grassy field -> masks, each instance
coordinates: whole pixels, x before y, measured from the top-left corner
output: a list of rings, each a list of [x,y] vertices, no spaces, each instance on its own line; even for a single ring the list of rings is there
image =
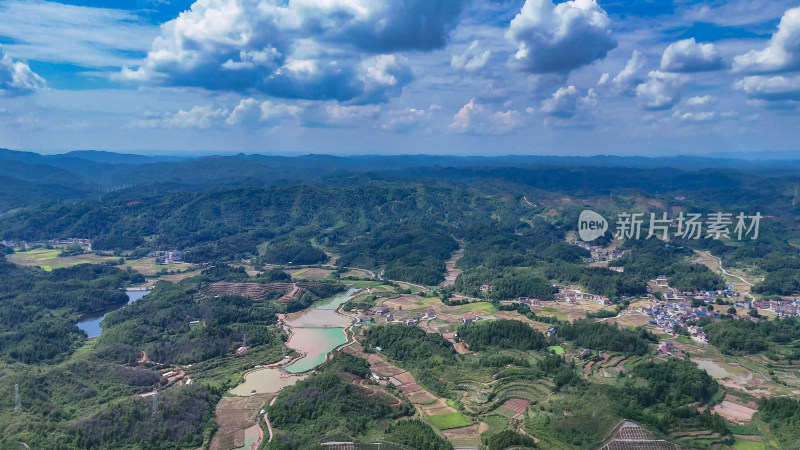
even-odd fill
[[[471,303],[461,306],[458,309],[459,313],[466,313],[471,312],[480,314],[485,315],[489,315],[494,313],[497,311],[497,307],[493,304],[489,302],[477,302]]]
[[[565,353],[565,351],[563,347],[559,346],[551,346],[547,348],[555,353],[557,355],[561,355]]]
[[[488,435],[496,434],[497,433],[506,430],[508,426],[508,421],[505,417],[498,415],[487,415],[482,418],[482,421],[488,425],[488,429],[485,433]]]
[[[734,445],[729,447],[727,446],[723,446],[722,449],[750,450],[765,450],[766,448],[765,444],[761,442],[750,441],[742,439],[736,439]]]
[[[453,412],[455,413],[450,413],[435,415],[429,417],[432,423],[441,430],[445,430],[449,429],[462,427],[471,425],[473,423],[470,421],[459,412]]]
[[[561,321],[565,321],[568,319],[567,314],[555,308],[551,307],[543,307],[541,312],[547,313],[554,316],[559,320]]]
[[[394,291],[394,287],[386,284],[381,281],[367,281],[363,280],[355,281],[343,280],[344,283],[352,287],[361,289],[365,289],[369,288],[374,289],[390,291]]]
[[[193,264],[183,263],[178,263],[166,265],[153,264],[153,258],[145,257],[146,258],[132,259],[125,260],[124,266],[117,266],[121,268],[130,268],[148,277],[153,276],[164,270],[175,272],[184,272],[193,268]]]
[[[87,254],[64,257],[58,255],[63,251],[57,248],[53,249],[38,248],[28,251],[15,253],[7,256],[8,260],[16,264],[30,266],[38,266],[47,271],[55,269],[73,266],[78,264],[91,263],[101,263],[109,261],[115,261],[120,258],[114,257],[98,256],[94,254]]]
[[[677,341],[684,344],[690,344],[693,342],[691,338],[686,336],[679,336],[674,339]]]
[[[441,303],[439,299],[433,297],[425,298],[413,305],[405,307],[404,309],[409,310],[414,310],[427,308],[438,303]]]

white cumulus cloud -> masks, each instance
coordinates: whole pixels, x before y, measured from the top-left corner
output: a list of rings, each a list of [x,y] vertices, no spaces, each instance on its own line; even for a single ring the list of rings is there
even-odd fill
[[[277,125],[283,119],[297,116],[303,110],[299,106],[280,103],[274,103],[271,101],[260,102],[253,98],[242,99],[227,118],[225,124],[231,125],[266,123],[269,125]]]
[[[673,113],[673,117],[683,122],[705,122],[713,120],[716,116],[716,112],[684,112],[676,111]]]
[[[751,98],[768,101],[782,101],[789,100],[800,101],[800,76],[748,76],[739,81],[735,85],[737,88],[742,90]]]
[[[622,70],[612,79],[608,73],[604,73],[599,80],[597,85],[599,89],[611,88],[614,93],[631,96],[635,95],[636,87],[645,81],[647,77],[644,70],[646,62],[646,58],[638,51],[634,50],[630,59]]]
[[[664,50],[661,61],[661,70],[667,72],[691,73],[718,70],[723,69],[725,65],[721,57],[717,52],[713,44],[709,43],[697,43],[694,38],[689,38],[672,43]]]
[[[392,110],[387,113],[388,119],[385,123],[381,125],[381,128],[401,132],[407,132],[427,122],[431,119],[433,110],[428,108],[428,110],[412,108],[406,108],[399,110]]]
[[[714,97],[708,95],[703,96],[693,96],[686,100],[686,105],[695,107],[700,106],[704,106],[710,104],[714,102]]]
[[[468,72],[474,72],[484,67],[487,63],[491,55],[491,50],[486,50],[482,51],[479,47],[479,40],[474,40],[464,53],[459,55],[453,55],[451,59],[451,66],[456,69]]]
[[[759,50],[753,50],[734,58],[733,66],[734,72],[749,73],[772,73],[796,71],[800,70],[800,6],[786,11],[781,19],[778,30],[771,38],[766,48]]]
[[[149,118],[135,121],[131,124],[132,127],[141,128],[185,128],[206,129],[215,126],[221,125],[230,112],[227,109],[215,108],[211,105],[199,106],[199,105],[187,110],[182,109],[175,113],[155,114],[148,114]]]
[[[575,86],[571,86],[559,88],[550,98],[543,101],[540,110],[548,115],[563,118],[568,118],[572,117],[580,110],[591,110],[597,105],[597,99],[593,89],[589,89],[588,93],[584,96]]]
[[[511,109],[504,111],[496,111],[489,105],[476,102],[474,97],[469,102],[462,107],[454,116],[449,128],[454,132],[458,133],[477,134],[502,134],[507,133],[515,129],[519,124],[521,119],[521,115],[518,111]]]
[[[616,47],[617,43],[610,30],[610,20],[604,10],[593,0],[576,0],[560,3],[556,5],[549,0],[526,0],[520,12],[512,21],[505,37],[518,47],[516,52],[512,57],[511,62],[523,70],[533,73],[566,73],[605,57],[608,52]]]
[[[681,99],[681,91],[684,85],[688,80],[688,76],[678,74],[666,73],[659,71],[651,71],[648,75],[648,81],[637,86],[636,91],[636,96],[646,110],[665,110],[670,109]]]
[[[29,65],[20,61],[15,61],[8,55],[4,51],[0,45],[0,94],[11,95],[22,95],[31,93],[46,88],[46,83],[44,79],[30,69]]]
[[[161,26],[161,32],[141,65],[135,68],[126,67],[115,76],[117,80],[173,86],[197,86],[213,90],[249,91],[256,90],[275,97],[318,100],[351,101],[355,103],[386,102],[389,96],[399,93],[413,78],[407,62],[397,51],[426,51],[442,47],[446,42],[465,1],[432,2],[425,0],[329,0],[323,1],[301,0],[197,0],[188,11]]]
[[[372,127],[375,120],[379,117],[381,110],[380,106],[372,104],[364,105],[344,105],[328,102],[311,104],[299,113],[299,117],[303,126],[317,128],[353,128],[362,126],[366,124]]]

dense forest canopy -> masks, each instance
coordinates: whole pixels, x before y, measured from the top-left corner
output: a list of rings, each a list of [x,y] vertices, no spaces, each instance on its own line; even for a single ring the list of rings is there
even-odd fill
[[[614,324],[602,322],[597,322],[587,319],[580,319],[573,322],[560,325],[558,332],[558,337],[563,339],[572,341],[582,347],[595,350],[607,350],[620,352],[630,355],[643,355],[649,352],[649,344],[656,342],[655,336],[641,327],[634,329],[621,328]]]
[[[468,324],[458,327],[458,336],[469,345],[470,350],[481,351],[494,347],[510,349],[529,350],[536,350],[545,347],[545,339],[543,334],[520,321],[514,320],[499,320],[487,322]]]

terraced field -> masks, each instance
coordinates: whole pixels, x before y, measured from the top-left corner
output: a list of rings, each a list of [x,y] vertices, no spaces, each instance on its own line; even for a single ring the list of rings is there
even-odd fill
[[[497,401],[503,401],[512,398],[518,398],[526,400],[532,403],[546,399],[551,392],[551,388],[539,382],[521,381],[517,381],[506,384],[496,389],[495,393]]]

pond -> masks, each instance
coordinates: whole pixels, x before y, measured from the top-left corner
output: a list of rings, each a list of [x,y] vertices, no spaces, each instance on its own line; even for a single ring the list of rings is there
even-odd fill
[[[716,378],[725,377],[729,375],[728,371],[723,367],[715,362],[710,360],[692,359],[692,361],[696,363],[700,369],[705,370],[711,377]]]
[[[106,314],[120,309],[127,305],[132,303],[142,298],[152,291],[146,290],[128,290],[126,293],[129,299],[127,303],[111,309],[99,314],[88,315],[84,316],[78,321],[77,326],[80,329],[86,332],[89,338],[93,338],[99,336],[102,331],[101,323]]]
[[[323,362],[328,352],[345,343],[346,339],[344,329],[352,323],[351,319],[336,313],[336,309],[351,298],[360,289],[350,289],[346,293],[318,303],[310,309],[288,315],[286,319],[286,325],[292,330],[292,336],[286,345],[306,355],[286,367],[283,375],[280,368],[263,368],[255,370],[246,374],[244,382],[230,391],[233,395],[250,396],[254,390],[257,393],[272,393],[280,391],[284,387],[290,386],[307,377],[303,372],[312,370]]]
[[[287,367],[286,371],[290,373],[300,373],[308,371],[323,363],[328,352],[347,342],[344,329],[352,323],[352,319],[338,314],[336,309],[351,298],[359,289],[352,288],[342,295],[337,296],[319,303],[310,309],[299,313],[291,314],[287,317],[286,324],[291,328],[292,336],[286,345],[306,355]]]
[[[257,393],[274,393],[285,387],[290,386],[305,378],[305,376],[287,376],[281,377],[281,373],[280,369],[274,368],[263,368],[251,372],[245,375],[245,381],[234,388],[230,392],[235,395],[242,396],[250,396],[253,391]]]

